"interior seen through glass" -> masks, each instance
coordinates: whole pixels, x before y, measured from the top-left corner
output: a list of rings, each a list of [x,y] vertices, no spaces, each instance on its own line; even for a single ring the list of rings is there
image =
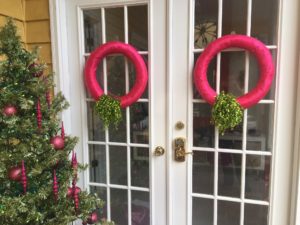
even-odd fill
[[[143,95],[142,100],[134,104],[128,108],[122,110],[122,114],[123,120],[117,128],[111,126],[107,132],[94,109],[95,103],[91,97],[87,92],[87,114],[88,136],[89,162],[91,166],[89,170],[90,184],[90,191],[96,193],[106,202],[106,206],[103,211],[98,212],[101,218],[106,218],[113,221],[119,225],[135,224],[150,225],[149,169],[149,111],[148,88]],[[134,46],[142,55],[147,65],[148,61],[147,53],[148,49],[148,13],[147,5],[91,9],[87,9],[83,11],[84,29],[84,40],[85,58],[102,43],[110,41],[118,41],[127,42]],[[97,70],[97,79],[99,83],[103,88],[107,87],[107,93],[116,96],[121,96],[126,94],[134,83],[135,77],[135,70],[133,64],[121,55],[110,55],[100,64]],[[127,18],[125,19],[125,10],[127,10]],[[129,22],[125,26],[125,21]],[[124,36],[127,32],[128,36]]]
[[[271,167],[272,160],[275,87],[274,80],[271,90],[260,103],[244,112],[245,120],[233,130],[226,131],[224,135],[219,134],[211,123],[211,106],[203,101],[194,87],[193,91],[193,141],[194,151],[192,169],[192,225],[268,225],[269,202]],[[208,44],[217,38],[218,30],[222,35],[229,34],[247,34],[259,39],[270,48],[276,67],[276,54],[278,1],[267,0],[263,1],[258,0],[242,1],[236,0],[224,1],[221,7],[218,0],[195,0],[194,19],[194,63]],[[219,54],[219,62],[216,56],[210,64],[207,74],[209,84],[216,90],[218,85],[219,90],[239,96],[244,94],[255,86],[259,77],[259,70],[256,60],[252,55],[241,49],[230,49]],[[247,14],[249,4],[252,8],[251,15]],[[217,82],[218,75],[220,82],[217,86]],[[222,14],[222,18],[217,17]]]

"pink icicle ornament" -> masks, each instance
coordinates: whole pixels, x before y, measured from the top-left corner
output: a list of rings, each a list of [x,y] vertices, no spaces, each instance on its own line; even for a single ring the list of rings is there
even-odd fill
[[[65,138],[65,131],[63,122],[62,121],[61,128],[61,136],[64,140]]]
[[[23,187],[23,191],[25,195],[27,191],[27,181],[26,172],[24,160],[22,160],[22,166],[21,175],[22,175],[21,179]]]
[[[56,174],[56,170],[54,170],[53,173],[53,193],[55,202],[57,202],[58,198],[58,183]]]
[[[36,110],[37,112],[37,120],[38,128],[41,129],[42,127],[42,117],[41,108],[40,101],[38,98]]]

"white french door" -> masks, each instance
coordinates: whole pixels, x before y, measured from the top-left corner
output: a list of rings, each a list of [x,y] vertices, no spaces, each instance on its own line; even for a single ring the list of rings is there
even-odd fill
[[[292,54],[295,50],[297,23],[292,15],[293,1],[284,3],[278,0],[121,0],[55,0],[53,4],[52,16],[56,18],[53,29],[57,34],[52,37],[57,43],[53,54],[57,58],[59,77],[58,84],[70,102],[72,107],[62,116],[71,134],[81,137],[77,149],[81,162],[89,163],[89,169],[81,176],[80,185],[86,189],[99,195],[107,204],[99,214],[103,218],[114,221],[119,225],[281,225],[290,224],[291,186],[292,168],[293,130],[295,87],[291,88],[296,80],[296,74],[288,68],[296,65],[296,59]],[[210,122],[210,107],[193,88],[193,65],[208,43],[221,36],[234,33],[252,36],[262,41],[272,53],[276,67],[276,78],[268,95],[256,106],[244,112],[243,124],[221,136]],[[89,55],[98,45],[115,40],[133,45],[143,57],[148,67],[149,81],[147,90],[137,103],[123,110],[123,120],[118,129],[104,130],[101,122],[93,110],[94,102],[85,89],[82,70]],[[242,49],[229,49],[217,55],[209,67],[208,79],[217,92],[224,90],[238,96],[243,94],[255,86],[259,73],[255,59]],[[123,95],[130,90],[135,78],[134,66],[120,54],[105,57],[97,72],[99,84],[109,93]],[[186,159],[176,160],[176,144],[183,144]],[[158,146],[166,151],[159,155],[156,151]]]

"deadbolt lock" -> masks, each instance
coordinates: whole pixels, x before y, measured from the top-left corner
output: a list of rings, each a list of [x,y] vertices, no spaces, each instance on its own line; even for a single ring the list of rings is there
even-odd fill
[[[176,138],[174,141],[175,156],[175,160],[179,162],[184,162],[187,154],[193,154],[193,152],[186,152],[186,145],[185,147],[186,143],[184,142],[186,142],[184,138]]]

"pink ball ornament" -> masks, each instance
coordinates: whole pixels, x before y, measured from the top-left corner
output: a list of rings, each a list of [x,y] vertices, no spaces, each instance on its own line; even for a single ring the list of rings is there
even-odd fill
[[[22,167],[16,166],[14,168],[13,166],[10,170],[9,168],[8,175],[9,179],[15,181],[21,181],[22,179]]]
[[[64,148],[65,142],[64,144],[64,139],[60,136],[56,136],[52,138],[51,138],[50,142],[55,150],[62,150]]]
[[[98,222],[98,216],[96,211],[94,211],[94,212],[90,214],[89,218],[87,219],[87,223],[90,224],[94,224]]]
[[[15,106],[11,105],[8,105],[4,107],[3,112],[4,115],[10,117],[10,116],[14,116],[17,112],[17,110]]]
[[[41,77],[43,75],[43,71],[39,69],[37,64],[36,63],[32,63],[29,67],[29,69],[33,71],[32,75],[35,77]]]
[[[73,198],[73,188],[72,187],[68,187],[67,193],[67,197],[69,198]],[[75,193],[78,194],[81,192],[81,188],[77,187],[76,188]]]

